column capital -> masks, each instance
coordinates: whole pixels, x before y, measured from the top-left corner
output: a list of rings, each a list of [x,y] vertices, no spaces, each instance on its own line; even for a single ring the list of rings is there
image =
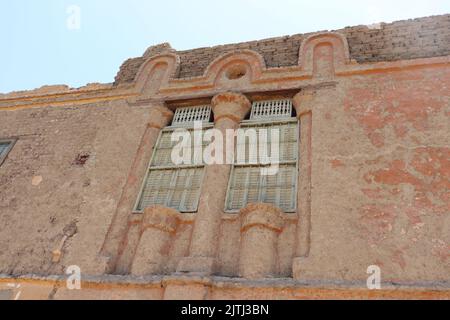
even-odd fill
[[[217,122],[221,119],[226,118],[230,119],[235,122],[238,123],[242,121],[250,110],[252,105],[245,95],[239,93],[231,92],[225,92],[216,95],[212,100],[212,107],[214,114],[215,122]]]
[[[152,106],[150,110],[150,114],[149,127],[159,129],[161,129],[167,126],[173,118],[174,114],[169,108],[167,108],[164,102],[162,102]]]
[[[241,218],[241,232],[243,233],[253,227],[258,226],[269,229],[279,234],[283,229],[284,220],[282,219],[283,214],[282,210],[270,204],[262,203],[251,203],[244,208],[240,210]]]
[[[306,91],[302,90],[293,97],[292,102],[293,100],[293,105],[296,110],[297,116],[297,118],[299,118],[305,114],[311,112],[312,110],[313,103],[315,96],[315,91],[309,90]]]
[[[173,209],[161,206],[152,206],[144,210],[144,214],[142,222],[142,229],[143,231],[147,229],[152,228],[160,230],[164,232],[171,233],[175,233],[180,221],[179,216],[179,212]]]
[[[254,203],[249,205],[240,211],[241,217],[241,245],[239,261],[239,273],[241,277],[254,280],[274,277],[277,273],[277,266],[279,262],[277,245],[279,236],[283,229],[283,224],[282,211],[278,208],[270,204],[260,203]]]

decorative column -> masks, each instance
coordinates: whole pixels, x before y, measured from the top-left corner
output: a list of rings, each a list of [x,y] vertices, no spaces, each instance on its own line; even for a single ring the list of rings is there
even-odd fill
[[[200,198],[199,207],[193,231],[190,249],[190,256],[182,260],[179,265],[177,271],[180,272],[191,272],[209,275],[214,272],[215,260],[217,254],[221,217],[224,211],[226,194],[231,168],[231,164],[216,164],[207,166],[202,188],[202,193]],[[225,138],[227,129],[237,129],[251,108],[251,103],[244,95],[237,93],[227,92],[216,95],[212,100],[212,108],[214,113],[215,123],[215,129],[219,129]],[[226,159],[225,154],[223,159]],[[226,149],[224,146],[224,153]]]
[[[261,279],[274,277],[277,271],[278,253],[278,237],[283,229],[283,212],[278,208],[272,205],[259,203],[261,204],[250,204],[240,212],[241,216],[241,245],[239,267],[240,276],[247,279]]]
[[[296,253],[293,265],[293,270],[294,278],[298,279],[301,275],[300,265],[305,258],[309,256],[310,250],[311,216],[311,184],[312,162],[312,109],[315,97],[315,92],[311,91],[302,91],[293,98],[293,104],[296,110],[298,118],[300,122],[300,132],[299,163],[298,192],[297,198],[298,200],[298,216],[296,248]]]
[[[128,229],[128,220],[132,211],[143,180],[145,177],[150,159],[161,129],[168,125],[173,117],[173,112],[165,106],[164,102],[157,102],[150,109],[149,122],[142,137],[140,144],[121,196],[114,216],[102,248],[101,254],[109,259],[106,268],[106,273],[113,273],[116,266],[117,260],[123,249],[123,242]]]
[[[141,229],[141,235],[131,270],[132,275],[140,276],[156,274],[164,274],[164,270],[173,240],[173,238],[179,224],[179,214],[176,210],[160,206],[156,206],[145,209]]]

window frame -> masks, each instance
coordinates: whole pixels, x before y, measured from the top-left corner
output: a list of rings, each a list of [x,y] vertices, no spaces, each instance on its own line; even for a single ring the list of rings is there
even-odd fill
[[[187,129],[185,130],[193,129],[193,123],[189,123],[187,124],[178,124],[175,126],[169,126],[164,128],[159,132],[158,137],[155,144],[152,149],[152,155],[148,166],[145,172],[145,176],[142,183],[137,199],[133,208],[133,214],[143,214],[146,209],[139,209],[139,205],[150,175],[150,171],[168,170],[172,170],[193,169],[202,168],[202,173],[200,179],[201,181],[199,191],[199,196],[197,200],[197,206],[196,210],[188,211],[180,211],[180,213],[185,214],[190,214],[198,212],[198,206],[199,202],[202,192],[203,185],[203,181],[205,177],[205,164],[192,165],[152,166],[157,153],[158,148],[161,141],[162,135],[167,132],[173,132],[178,129]],[[203,129],[209,129],[214,127],[214,123],[203,123]]]
[[[0,138],[0,142],[1,144],[6,143],[8,144],[8,146],[0,155],[0,167],[4,163],[7,157],[13,148],[16,143],[18,139],[16,138]]]
[[[247,127],[256,127],[259,125],[265,125],[270,124],[274,125],[279,124],[296,123],[296,132],[297,142],[295,146],[295,150],[297,157],[295,164],[295,171],[296,175],[295,179],[294,202],[294,206],[293,210],[284,211],[286,210],[280,208],[284,213],[289,214],[293,214],[297,213],[298,209],[298,189],[299,167],[300,160],[299,157],[300,131],[300,121],[296,118],[292,117],[290,118],[275,118],[264,120],[245,120],[241,122],[240,129]],[[257,167],[259,168],[268,167],[271,165],[245,164],[237,164],[235,159],[234,163],[233,163],[229,178],[225,202],[224,211],[227,214],[238,214],[244,208],[238,209],[228,209],[229,200],[231,188],[232,181],[236,168],[248,168]],[[279,166],[288,165],[286,166],[292,165],[293,167],[294,161],[280,161]]]

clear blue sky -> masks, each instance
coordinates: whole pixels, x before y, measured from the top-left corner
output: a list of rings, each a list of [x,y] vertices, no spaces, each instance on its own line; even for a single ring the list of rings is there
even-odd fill
[[[353,25],[368,24],[439,14],[450,13],[450,0],[411,1],[403,0],[346,0],[337,1],[311,0],[306,1],[294,0],[168,0],[164,1],[130,0],[0,0],[0,92],[5,92],[35,88],[47,84],[67,84],[72,87],[78,87],[91,82],[111,83],[122,62],[130,57],[141,56],[148,46],[168,41],[177,50],[260,39],[269,37],[340,28]],[[73,4],[81,10],[79,15],[66,11]],[[73,18],[80,16],[79,23],[73,24]]]

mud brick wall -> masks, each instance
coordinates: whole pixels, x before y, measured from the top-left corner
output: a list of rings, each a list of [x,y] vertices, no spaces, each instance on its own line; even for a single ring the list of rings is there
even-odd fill
[[[84,106],[50,107],[9,111],[1,111],[2,124],[0,130],[0,137],[20,137],[8,156],[8,160],[2,165],[0,175],[0,274],[58,274],[63,272],[64,268],[76,262],[81,264],[86,273],[101,274],[101,264],[96,258],[108,228],[145,126],[148,115],[146,108],[135,107],[131,108],[123,101],[93,103]],[[71,235],[62,248],[65,254],[60,264],[52,264],[52,251],[56,248],[65,234]]]
[[[336,31],[344,34],[347,38],[349,44],[351,58],[361,63],[369,62],[390,61],[450,55],[450,14],[434,17],[429,17],[402,21],[370,27],[364,26],[348,27]],[[296,35],[242,43],[217,46],[209,48],[202,48],[176,52],[180,57],[180,68],[178,78],[184,78],[193,77],[202,75],[209,64],[220,55],[240,49],[249,49],[258,52],[264,57],[267,67],[281,67],[297,65],[299,50],[302,40],[310,34]],[[142,56],[125,61],[115,79],[115,84],[129,83],[133,81],[138,69],[145,60]],[[151,54],[157,54],[161,50],[156,50]]]

